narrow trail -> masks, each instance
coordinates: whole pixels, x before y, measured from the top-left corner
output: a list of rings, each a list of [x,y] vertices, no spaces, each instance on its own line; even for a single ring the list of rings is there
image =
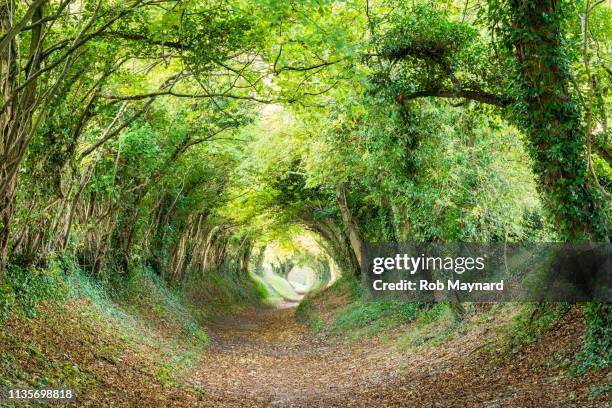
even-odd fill
[[[486,324],[441,346],[412,353],[400,350],[389,336],[348,341],[334,336],[314,336],[294,320],[292,304],[285,304],[283,308],[254,310],[215,323],[208,328],[213,342],[186,380],[192,385],[206,391],[206,401],[216,407],[494,407],[577,407],[600,406],[578,396],[588,390],[590,379],[570,380],[562,378],[559,368],[550,366],[553,350],[574,350],[581,328],[578,324],[562,325],[560,330],[552,331],[542,342],[506,363],[498,364],[477,352],[485,343],[492,327]]]
[[[286,303],[279,308],[251,311],[241,316],[229,318],[209,327],[213,343],[200,363],[201,369],[192,373],[192,383],[210,393],[210,397],[229,406],[313,406],[314,401],[326,402],[322,406],[329,406],[333,399],[355,399],[357,390],[366,386],[373,386],[384,381],[397,369],[397,361],[393,363],[392,354],[387,350],[375,350],[356,343],[349,345],[331,342],[309,334],[303,326],[296,323],[293,317],[295,303]]]

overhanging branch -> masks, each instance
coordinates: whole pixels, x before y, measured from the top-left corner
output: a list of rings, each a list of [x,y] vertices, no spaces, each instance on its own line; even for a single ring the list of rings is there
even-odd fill
[[[149,45],[153,45],[166,47],[180,50],[185,51],[191,48],[189,44],[185,44],[177,41],[169,41],[159,40],[153,39],[144,35],[135,33],[129,33],[113,31],[109,31],[105,32],[102,32],[98,35],[101,37],[108,37],[124,39],[130,41],[144,43]]]
[[[426,97],[451,98],[464,98],[499,107],[506,107],[512,102],[507,98],[484,91],[469,89],[453,89],[434,88],[405,94],[398,95],[397,100],[403,104],[410,100]]]
[[[263,103],[272,103],[279,102],[271,99],[263,99],[256,97],[244,95],[240,95],[225,93],[182,93],[168,90],[166,91],[159,91],[140,94],[128,95],[101,95],[102,98],[113,100],[140,100],[160,96],[170,96],[182,98],[216,98],[214,97],[222,98],[226,98],[242,100],[248,100]]]

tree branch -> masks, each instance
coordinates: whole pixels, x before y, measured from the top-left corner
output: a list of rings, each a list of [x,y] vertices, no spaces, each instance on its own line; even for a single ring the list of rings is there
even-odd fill
[[[127,95],[101,95],[102,98],[113,100],[138,100],[160,96],[172,96],[182,98],[212,98],[217,97],[253,101],[261,103],[274,103],[276,100],[267,99],[263,99],[255,97],[243,95],[238,95],[226,93],[182,93],[169,90],[165,90],[163,91],[158,91],[141,94]]]
[[[22,29],[32,17],[34,14],[47,0],[37,0],[30,5],[25,14],[19,22],[11,27],[2,38],[0,41],[0,52],[4,53],[6,50],[10,42],[13,41]]]
[[[142,34],[132,33],[119,32],[115,31],[111,31],[107,32],[102,32],[97,35],[100,37],[108,37],[119,38],[131,41],[146,43],[145,44],[162,46],[176,49],[184,51],[191,49],[190,44],[184,44],[180,42],[176,41],[170,41],[156,40],[148,37]]]
[[[343,58],[333,61],[325,61],[315,65],[302,67],[284,66],[279,69],[276,69],[276,65],[280,52],[275,63],[275,65],[273,69],[275,74],[279,74],[284,71],[294,71],[301,72],[308,71],[316,69],[333,65],[339,63],[347,58]],[[282,47],[281,50],[282,52]]]
[[[451,89],[434,88],[406,94],[401,94],[396,98],[402,105],[407,101],[419,98],[426,97],[453,98],[464,98],[499,107],[507,107],[511,102],[508,98],[483,91],[470,89]]]

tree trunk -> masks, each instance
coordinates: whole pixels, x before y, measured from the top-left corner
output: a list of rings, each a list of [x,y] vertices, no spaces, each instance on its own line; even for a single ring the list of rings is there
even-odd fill
[[[339,226],[329,220],[321,219],[316,220],[310,219],[304,219],[303,221],[307,228],[317,234],[321,239],[320,243],[325,251],[342,271],[347,271],[358,276],[359,272],[359,267],[353,251],[348,240],[340,230]]]
[[[13,36],[7,36],[13,28],[16,4],[13,0],[8,0],[0,3],[0,36],[7,37],[7,44],[0,49],[0,84],[2,95],[3,110],[0,114],[0,257],[0,281],[7,263],[10,230],[13,213],[19,166],[25,154],[25,150],[31,134],[31,122],[37,100],[37,79],[32,81],[23,89],[23,97],[19,98],[18,83],[18,66],[16,45]],[[40,68],[40,54],[43,24],[39,24],[31,30],[29,53],[30,63],[25,73],[27,79],[29,74],[36,71]],[[43,18],[42,2],[35,4],[30,17],[33,23]]]
[[[364,266],[364,261],[365,244],[362,238],[356,223],[349,208],[346,196],[347,189],[346,184],[342,183],[336,187],[336,196],[343,221],[348,231],[349,240],[360,269]]]
[[[9,164],[9,156],[10,140],[8,136],[14,120],[14,109],[12,104],[8,104],[2,113],[0,153],[0,282],[7,262],[10,223],[13,211],[13,200],[16,182],[16,173],[12,173]],[[12,94],[15,86],[15,45],[13,40],[10,40],[5,50],[0,50],[0,66],[2,101],[8,100]],[[5,37],[11,28],[11,22],[14,16],[15,1],[7,1],[0,4],[0,22],[1,36]]]
[[[513,106],[516,123],[524,130],[528,138],[528,146],[533,162],[534,172],[538,178],[545,206],[551,215],[561,239],[568,241],[598,240],[609,241],[605,211],[606,204],[602,195],[588,183],[585,173],[588,167],[586,153],[586,130],[581,119],[581,111],[579,105],[570,94],[569,58],[564,54],[561,27],[563,20],[562,0],[514,0],[509,10],[512,26],[510,45],[515,53],[520,80],[517,101]]]

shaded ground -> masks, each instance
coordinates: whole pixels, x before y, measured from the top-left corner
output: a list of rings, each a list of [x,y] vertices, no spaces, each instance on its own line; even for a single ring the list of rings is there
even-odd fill
[[[605,384],[609,372],[601,371],[572,379],[566,368],[579,346],[584,329],[579,310],[572,311],[540,340],[519,352],[500,359],[499,354],[486,352],[504,318],[497,317],[467,325],[468,329],[446,342],[410,351],[399,346],[398,337],[415,329],[409,325],[354,340],[329,332],[311,336],[306,327],[296,322],[292,308],[250,310],[238,316],[224,319],[210,326],[211,344],[207,349],[192,349],[187,355],[189,360],[176,360],[171,351],[186,348],[186,344],[173,345],[168,338],[142,328],[142,340],[120,336],[114,321],[100,317],[88,302],[71,300],[63,306],[43,305],[38,318],[7,320],[0,331],[0,375],[14,384],[68,385],[79,390],[78,401],[72,406],[111,407],[428,407],[519,407],[523,408],[566,407],[606,407],[605,396],[596,401],[586,398],[593,387]]]
[[[373,407],[592,407],[607,406],[604,401],[591,401],[586,398],[592,386],[605,382],[605,371],[578,379],[569,377],[561,365],[556,363],[575,353],[583,328],[577,312],[569,315],[540,342],[505,360],[496,360],[491,354],[480,352],[494,328],[494,323],[484,323],[473,331],[443,345],[414,353],[398,350],[392,337],[371,337],[349,342],[334,337],[309,335],[304,327],[295,322],[290,308],[251,311],[240,316],[222,321],[209,328],[213,342],[187,380],[197,387],[208,391],[207,402],[214,402],[216,406],[241,407]]]
[[[125,338],[123,332],[116,326],[117,322],[104,317],[88,302],[83,300],[71,300],[61,305],[50,303],[39,305],[39,317],[34,319],[18,318],[5,320],[0,327],[0,382],[8,380],[8,384],[0,385],[24,388],[70,388],[75,390],[77,401],[69,405],[81,407],[165,407],[170,406],[183,407],[196,406],[203,402],[203,397],[190,388],[175,384],[160,361],[168,361],[169,340],[154,332],[141,327],[144,339]],[[21,403],[13,405],[0,401],[0,407],[24,407]]]
[[[303,327],[295,322],[293,309],[284,308],[250,312],[238,318],[229,319],[209,328],[213,339],[213,344],[200,362],[200,369],[191,374],[193,383],[209,392],[211,397],[230,406],[237,404],[241,406],[279,406],[284,407],[296,404],[312,405],[308,403],[315,400],[327,400],[331,395],[353,393],[365,384],[373,385],[385,381],[392,375],[398,364],[397,354],[391,350],[373,349],[361,344],[344,345],[327,342],[320,337],[311,337]]]

